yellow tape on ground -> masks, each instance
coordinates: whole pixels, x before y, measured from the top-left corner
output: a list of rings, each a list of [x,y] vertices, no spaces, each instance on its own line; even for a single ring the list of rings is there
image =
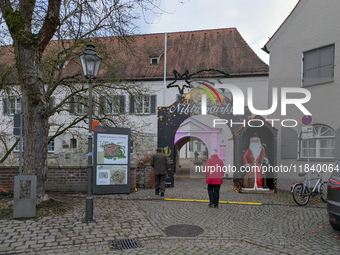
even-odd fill
[[[164,198],[164,200],[169,201],[176,201],[193,202],[209,202],[209,200],[205,200],[189,199],[182,199],[168,198]],[[219,203],[228,204],[236,204],[253,205],[262,205],[262,203],[248,202],[243,202],[227,201],[219,201]]]
[[[197,179],[205,179],[205,177],[199,177],[185,176],[174,176],[177,178],[184,178]]]

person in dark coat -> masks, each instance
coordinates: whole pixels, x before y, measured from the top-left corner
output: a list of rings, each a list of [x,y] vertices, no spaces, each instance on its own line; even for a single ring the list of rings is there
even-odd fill
[[[196,150],[194,153],[196,163],[198,160],[198,158],[199,154]]]
[[[223,183],[223,174],[224,176],[223,167],[224,165],[222,160],[220,159],[219,158],[217,154],[218,150],[214,149],[215,154],[214,154],[207,160],[205,170],[206,184],[208,184],[208,192],[209,198],[210,204],[209,202],[209,207],[214,208],[218,208],[219,200],[219,195],[220,187]]]
[[[168,163],[167,156],[163,153],[161,148],[157,148],[156,153],[152,156],[150,164],[154,169],[155,179],[155,194],[158,195],[160,190],[162,198],[164,196],[165,188],[165,184],[166,176],[168,172]]]

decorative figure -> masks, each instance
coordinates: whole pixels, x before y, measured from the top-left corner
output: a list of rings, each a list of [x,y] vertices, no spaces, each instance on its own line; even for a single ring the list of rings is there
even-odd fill
[[[264,144],[261,144],[261,141],[258,135],[255,133],[251,136],[250,141],[249,148],[243,152],[242,156],[243,164],[247,173],[244,177],[244,183],[243,187],[247,190],[268,190],[268,188],[263,188],[263,179],[262,164],[268,164],[268,159],[264,149]]]

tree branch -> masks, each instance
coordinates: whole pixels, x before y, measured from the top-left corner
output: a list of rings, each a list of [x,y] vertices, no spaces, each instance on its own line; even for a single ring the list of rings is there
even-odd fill
[[[6,153],[0,161],[0,163],[3,163],[10,154],[14,149],[16,147],[20,140],[20,138],[17,139],[17,140],[13,145]]]
[[[48,8],[47,12],[45,16],[44,23],[38,34],[38,45],[40,56],[52,38],[58,27],[60,23],[59,16],[60,12],[61,0],[49,0]]]
[[[24,31],[28,33],[31,33],[32,22],[32,18],[34,10],[35,4],[36,4],[36,0],[21,0],[19,6],[19,10],[21,14],[21,18],[23,19],[24,23]]]

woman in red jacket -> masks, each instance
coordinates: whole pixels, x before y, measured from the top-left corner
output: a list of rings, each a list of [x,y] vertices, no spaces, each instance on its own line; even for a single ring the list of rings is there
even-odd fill
[[[224,165],[222,160],[220,159],[219,158],[217,154],[218,150],[214,149],[215,154],[214,154],[207,160],[205,170],[206,184],[208,184],[208,190],[209,198],[210,204],[209,202],[209,207],[214,208],[218,208],[219,200],[219,192],[221,184],[223,184],[223,176],[224,174],[223,169]]]

